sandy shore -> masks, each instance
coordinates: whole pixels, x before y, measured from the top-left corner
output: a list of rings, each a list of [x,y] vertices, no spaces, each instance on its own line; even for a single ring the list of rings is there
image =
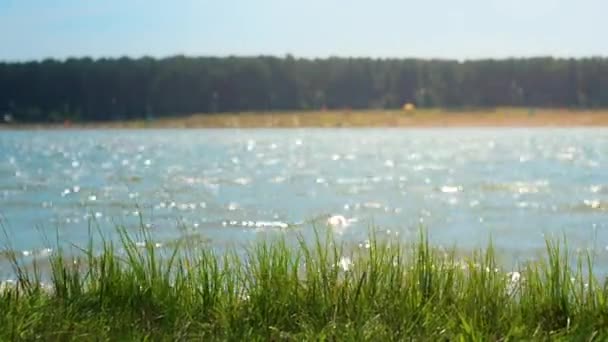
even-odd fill
[[[500,108],[494,109],[467,111],[457,111],[429,109],[407,112],[395,110],[336,111],[284,112],[264,112],[228,113],[211,115],[207,114],[194,114],[186,117],[97,123],[82,123],[66,126],[62,124],[0,125],[0,128],[11,129],[59,129],[70,128],[75,129],[118,128],[290,128],[313,127],[471,127],[567,127],[590,126],[608,126],[608,110],[588,110],[536,109],[532,110],[520,108]]]

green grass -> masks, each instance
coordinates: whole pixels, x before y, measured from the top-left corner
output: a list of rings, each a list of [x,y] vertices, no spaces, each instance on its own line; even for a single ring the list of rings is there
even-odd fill
[[[50,283],[40,285],[40,272],[26,267],[15,255],[11,259],[19,278],[16,286],[5,288],[0,295],[0,340],[228,340],[248,341],[261,340],[455,340],[462,341],[567,339],[572,340],[606,340],[608,336],[608,286],[593,275],[591,257],[581,257],[577,267],[567,267],[570,256],[562,243],[548,241],[545,258],[521,267],[519,281],[514,281],[515,275],[499,269],[492,246],[474,253],[465,259],[431,247],[423,232],[415,244],[401,244],[382,241],[371,234],[369,248],[349,250],[325,233],[320,233],[312,245],[301,239],[295,247],[284,239],[260,241],[243,250],[235,249],[219,255],[209,249],[196,250],[179,246],[163,254],[151,244],[142,249],[124,230],[120,230],[120,242],[101,241],[103,248],[95,254],[91,243],[75,253],[58,250],[50,257]]]

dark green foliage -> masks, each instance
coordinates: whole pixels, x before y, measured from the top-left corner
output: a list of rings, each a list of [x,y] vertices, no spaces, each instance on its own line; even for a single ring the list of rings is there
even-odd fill
[[[11,113],[17,121],[118,120],[203,113],[280,110],[398,108],[408,101],[424,107],[469,108],[509,106],[585,108],[608,107],[608,58],[569,59],[537,58],[526,59],[484,60],[462,62],[443,60],[345,58],[307,59],[260,57],[193,58],[178,56],[164,59],[143,58],[139,59],[122,58],[93,60],[89,58],[18,63],[0,63],[0,114]]]

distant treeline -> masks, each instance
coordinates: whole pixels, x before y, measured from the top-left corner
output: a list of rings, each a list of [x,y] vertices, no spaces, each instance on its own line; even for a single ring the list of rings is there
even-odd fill
[[[311,59],[264,57],[207,57],[195,58],[178,56],[164,59],[143,58],[46,60],[38,62],[0,63],[0,114],[8,114],[20,121],[113,120],[175,116],[193,113],[211,113],[244,111],[388,108],[399,108],[407,102],[420,107],[472,108],[506,106],[588,108],[608,107],[608,58],[566,59],[540,58],[466,61],[440,60],[347,58]]]

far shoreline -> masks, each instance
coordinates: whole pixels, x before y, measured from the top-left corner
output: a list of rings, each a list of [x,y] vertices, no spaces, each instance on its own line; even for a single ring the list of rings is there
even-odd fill
[[[383,128],[497,128],[572,127],[608,127],[608,109],[591,110],[565,109],[496,108],[492,109],[458,110],[442,109],[418,109],[409,111],[397,110],[346,110],[312,111],[256,112],[210,114],[197,114],[175,117],[166,117],[150,120],[141,120],[118,121],[52,124],[39,123],[25,124],[17,123],[0,125],[0,130],[39,130],[92,129],[177,129],[222,128],[254,129],[260,128]]]

